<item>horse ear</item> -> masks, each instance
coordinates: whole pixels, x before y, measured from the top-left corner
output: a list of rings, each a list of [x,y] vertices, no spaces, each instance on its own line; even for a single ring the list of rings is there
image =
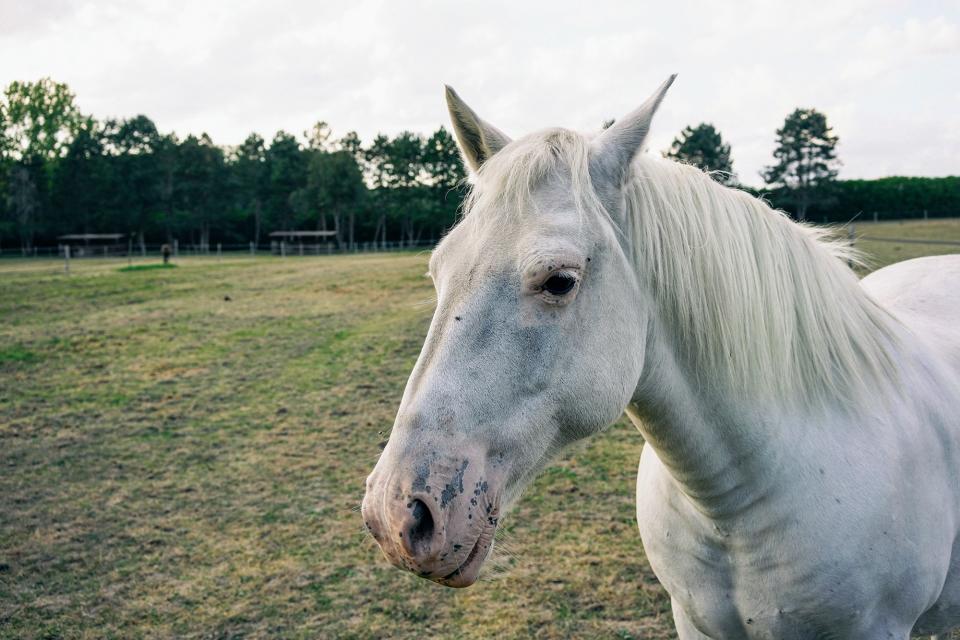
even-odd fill
[[[673,73],[641,106],[623,118],[615,122],[593,140],[591,152],[591,172],[597,175],[614,179],[619,187],[628,175],[631,162],[641,149],[649,131],[652,119],[664,96],[676,77]]]
[[[478,172],[483,163],[508,144],[511,140],[507,135],[478,117],[476,113],[462,100],[452,87],[446,84],[446,100],[455,135],[459,144],[464,160],[471,170]]]

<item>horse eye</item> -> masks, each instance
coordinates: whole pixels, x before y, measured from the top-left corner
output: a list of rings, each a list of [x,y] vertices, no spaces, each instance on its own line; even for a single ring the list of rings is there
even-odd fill
[[[577,279],[571,275],[563,273],[558,273],[550,277],[543,285],[543,289],[553,295],[560,296],[567,294],[573,289],[577,282]]]

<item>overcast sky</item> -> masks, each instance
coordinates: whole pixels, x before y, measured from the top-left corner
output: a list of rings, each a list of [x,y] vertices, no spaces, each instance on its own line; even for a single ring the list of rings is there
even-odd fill
[[[148,114],[162,130],[180,134],[208,132],[218,144],[237,144],[253,130],[269,138],[280,128],[299,134],[320,118],[329,122],[337,136],[354,129],[368,142],[376,132],[430,131],[447,122],[441,87],[449,82],[485,118],[513,136],[555,124],[587,131],[638,106],[670,72],[680,73],[655,122],[650,147],[664,150],[683,125],[712,121],[731,145],[735,169],[747,183],[758,183],[758,170],[770,162],[775,130],[795,106],[824,110],[841,141],[842,177],[960,174],[960,0],[895,2],[887,0],[796,0],[789,2],[568,2],[290,1],[254,2],[247,0],[178,2],[136,1],[0,0],[0,83],[48,76],[71,85],[82,110],[99,118]]]

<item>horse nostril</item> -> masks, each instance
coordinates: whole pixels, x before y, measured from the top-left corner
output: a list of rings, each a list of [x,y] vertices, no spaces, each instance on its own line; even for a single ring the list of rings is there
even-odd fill
[[[415,549],[418,548],[428,547],[433,536],[435,526],[430,510],[424,502],[418,499],[414,499],[411,504],[412,512],[412,524],[409,530],[410,542]]]

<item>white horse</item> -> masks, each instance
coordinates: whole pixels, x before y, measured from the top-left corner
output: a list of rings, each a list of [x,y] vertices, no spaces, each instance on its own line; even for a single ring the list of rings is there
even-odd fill
[[[392,562],[445,585],[470,586],[490,550],[498,519],[540,468],[565,445],[604,429],[625,410],[646,439],[638,473],[637,510],[640,532],[652,568],[671,597],[680,638],[894,638],[945,633],[960,622],[960,256],[918,259],[888,267],[859,282],[846,263],[850,252],[743,192],[720,186],[699,170],[639,153],[671,78],[644,105],[595,137],[553,128],[514,141],[478,117],[450,88],[446,95],[456,135],[475,180],[462,220],[432,253],[429,270],[437,291],[437,307],[423,349],[409,380],[388,445],[368,480],[363,512],[366,524]]]

